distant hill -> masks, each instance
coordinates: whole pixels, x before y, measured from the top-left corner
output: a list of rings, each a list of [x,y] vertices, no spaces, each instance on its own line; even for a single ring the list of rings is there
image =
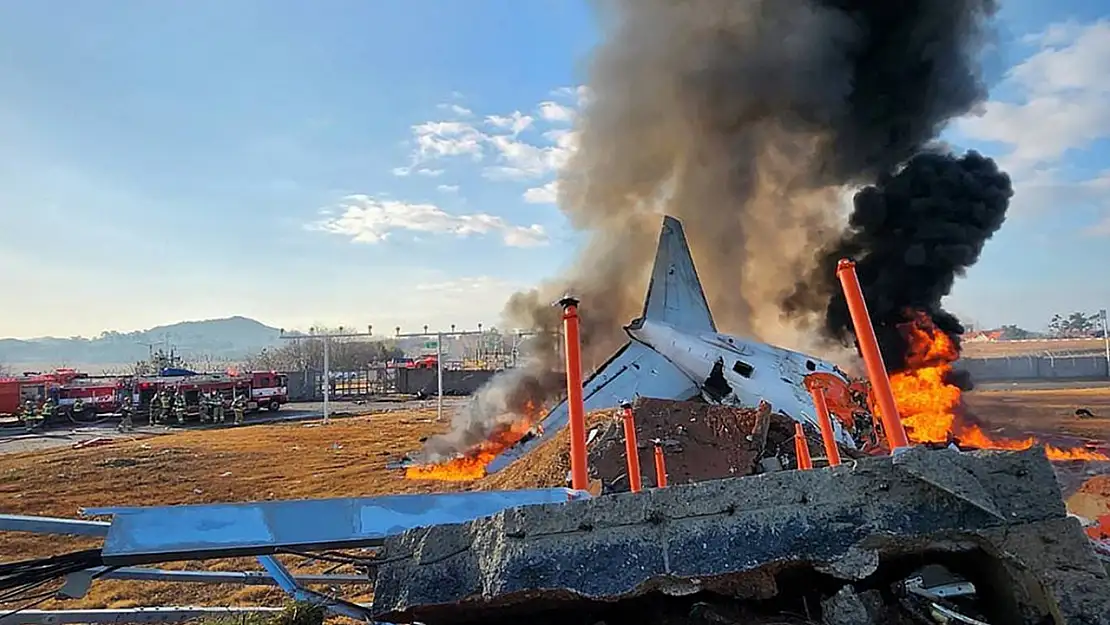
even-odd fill
[[[237,359],[255,354],[263,348],[278,345],[280,330],[245,317],[236,316],[222,319],[183,322],[128,333],[105,332],[94,338],[75,337],[59,338],[47,337],[27,340],[13,339],[0,339],[0,365],[13,366],[29,363],[54,363],[57,367],[69,363],[130,364],[149,357],[149,344],[156,343],[155,350],[165,342],[185,358],[207,356],[216,359]]]

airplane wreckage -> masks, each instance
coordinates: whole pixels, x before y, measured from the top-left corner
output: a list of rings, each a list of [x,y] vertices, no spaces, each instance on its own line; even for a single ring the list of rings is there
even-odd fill
[[[92,610],[35,610],[36,601],[83,596],[94,580],[111,578],[211,583],[271,584],[335,614],[371,623],[487,624],[530,622],[567,624],[822,623],[829,625],[925,623],[1110,625],[1110,579],[1078,521],[1066,513],[1052,467],[1042,448],[1005,452],[910,447],[890,402],[889,385],[861,335],[890,453],[813,468],[799,456],[796,469],[593,496],[584,485],[584,411],[616,407],[637,396],[681,400],[693,398],[751,407],[764,401],[802,427],[820,429],[826,444],[855,450],[858,442],[822,408],[825,392],[853,392],[852,381],[832,363],[717,332],[678,220],[666,217],[643,315],[626,328],[630,341],[586,382],[568,365],[568,398],[548,413],[542,432],[495,457],[487,471],[501,470],[570,425],[572,488],[83,510],[94,521],[0,514],[0,530],[98,537],[103,546],[60,555],[0,564],[0,602],[17,608],[0,614],[0,625],[28,623],[167,622],[260,609],[173,607]],[[256,556],[261,572],[163,570],[151,564]],[[292,557],[342,559],[355,574],[294,575],[284,564]],[[373,601],[366,604],[343,600],[333,590],[347,584],[373,585]],[[568,362],[578,356],[568,339]],[[52,582],[61,588],[41,593]]]

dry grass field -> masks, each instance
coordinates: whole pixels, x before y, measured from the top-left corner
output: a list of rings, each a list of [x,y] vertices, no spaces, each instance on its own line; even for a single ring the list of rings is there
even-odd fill
[[[106,446],[81,449],[59,448],[37,452],[0,455],[0,512],[75,517],[80,507],[112,505],[161,505],[433,492],[478,488],[518,488],[550,481],[551,475],[534,475],[517,467],[474,484],[406,480],[400,472],[386,469],[386,462],[420,446],[420,439],[445,427],[434,420],[434,411],[399,410],[387,413],[337,420],[325,426],[315,423],[295,423],[179,433],[142,439],[123,439]],[[977,415],[992,426],[1089,438],[1110,439],[1110,389],[1054,391],[983,391],[972,393],[968,400]],[[65,602],[64,607],[130,607],[145,605],[280,605],[285,598],[277,588],[107,581],[98,581],[84,600]],[[91,541],[0,532],[0,561],[10,561],[92,546]],[[249,559],[208,563],[216,570],[257,569],[256,563]],[[1080,420],[1074,414],[1076,407],[1085,407],[1104,418]],[[184,563],[180,567],[199,568],[199,563]],[[528,464],[537,464],[542,458],[530,458]],[[41,607],[63,607],[56,602]]]
[[[1060,354],[1103,353],[1105,345],[1102,339],[1054,339],[1050,340],[976,342],[967,342],[962,344],[962,356],[968,358],[985,358],[1016,357],[1033,355]]]

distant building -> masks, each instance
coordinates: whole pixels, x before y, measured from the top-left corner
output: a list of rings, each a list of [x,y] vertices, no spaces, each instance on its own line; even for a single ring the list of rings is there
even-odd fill
[[[991,342],[1001,340],[1004,332],[1000,330],[993,330],[991,331],[974,331],[963,334],[961,340],[964,342]]]

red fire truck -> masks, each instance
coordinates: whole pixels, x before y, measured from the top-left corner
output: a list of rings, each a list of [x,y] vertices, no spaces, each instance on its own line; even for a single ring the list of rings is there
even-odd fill
[[[0,379],[0,415],[17,415],[25,400],[32,400],[37,408],[47,396],[57,401],[58,416],[69,416],[78,421],[93,419],[100,414],[118,412],[121,402],[130,395],[132,405],[148,411],[150,400],[159,389],[179,390],[185,393],[189,413],[198,414],[201,394],[217,390],[229,404],[235,394],[245,394],[248,398],[247,411],[252,412],[264,409],[275,411],[288,401],[287,375],[275,372],[231,372],[208,374],[185,372],[180,375],[171,375],[111,378],[95,378],[71,369],[61,369],[51,373],[29,373],[19,376]]]
[[[30,400],[38,407],[46,397],[56,397],[59,388],[78,379],[87,378],[87,375],[79,373],[72,369],[59,369],[51,373],[25,372],[20,375],[0,379],[0,415],[14,415],[19,413],[25,401]]]
[[[288,401],[287,375],[275,371],[243,373],[232,371],[223,373],[202,374],[190,373],[183,375],[167,375],[136,378],[131,386],[133,403],[142,412],[148,411],[151,400],[159,390],[180,392],[185,394],[187,415],[199,414],[202,404],[202,395],[215,391],[220,394],[228,405],[235,395],[246,395],[248,399],[246,409],[248,413],[263,410],[276,411]]]

